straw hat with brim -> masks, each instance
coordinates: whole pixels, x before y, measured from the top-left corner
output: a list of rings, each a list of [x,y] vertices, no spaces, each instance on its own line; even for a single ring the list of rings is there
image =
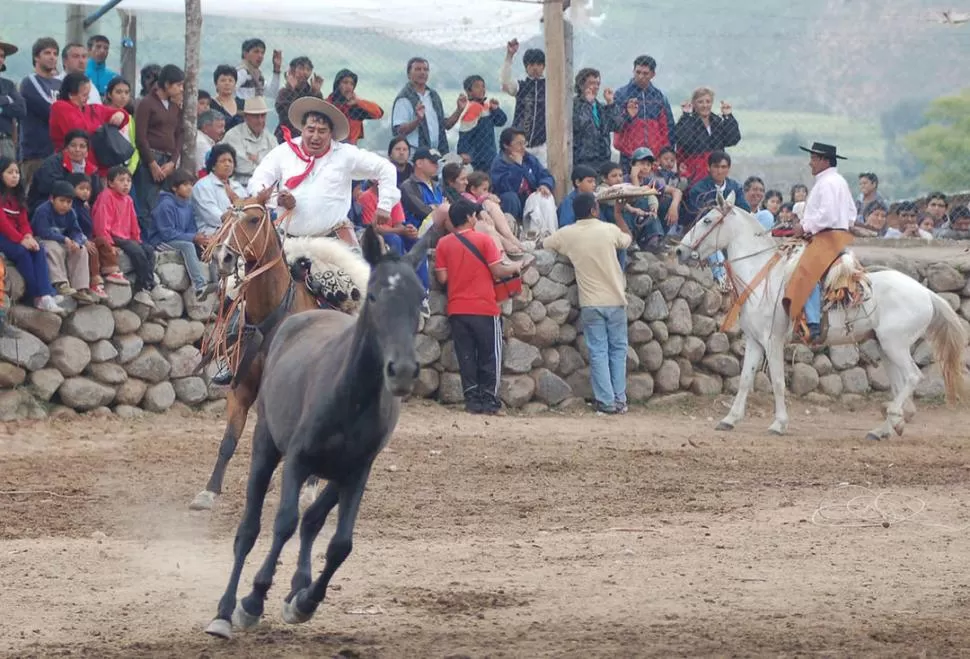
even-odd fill
[[[341,141],[347,138],[349,134],[349,124],[346,116],[333,104],[315,97],[301,97],[292,103],[288,111],[288,119],[293,126],[302,127],[304,116],[310,112],[319,113],[330,118],[333,124],[332,136],[334,140]]]
[[[260,115],[269,114],[269,109],[264,98],[259,96],[257,96],[246,100],[242,112],[243,114]]]
[[[799,148],[804,151],[812,154],[835,159],[845,160],[846,158],[837,154],[837,150],[836,146],[832,145],[815,142],[810,148],[800,146]]]

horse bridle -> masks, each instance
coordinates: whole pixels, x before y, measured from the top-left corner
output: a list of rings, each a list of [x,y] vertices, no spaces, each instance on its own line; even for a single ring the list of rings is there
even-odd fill
[[[214,248],[218,245],[223,245],[227,250],[238,258],[261,265],[246,273],[242,280],[243,283],[251,280],[269,270],[283,261],[282,244],[268,211],[264,205],[257,203],[252,203],[241,206],[230,208],[223,216],[223,223],[204,252],[204,259],[210,259]],[[245,245],[239,236],[238,225],[244,218],[246,211],[257,210],[261,213],[260,221],[253,236],[244,233]],[[255,244],[256,237],[268,232],[277,243],[280,248],[277,257],[266,263],[262,263],[269,246],[269,240],[264,241],[262,252],[256,255]],[[251,254],[255,257],[249,260],[246,254]],[[225,218],[232,215],[230,219]]]

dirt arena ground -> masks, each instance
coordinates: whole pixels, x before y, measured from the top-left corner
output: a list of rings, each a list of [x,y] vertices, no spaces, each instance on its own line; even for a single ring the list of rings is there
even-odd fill
[[[861,439],[879,416],[876,404],[854,410],[793,402],[791,436],[778,439],[765,434],[770,419],[763,399],[735,434],[713,433],[713,423],[725,413],[724,399],[643,407],[622,418],[598,418],[588,413],[482,419],[425,403],[410,404],[391,445],[375,466],[358,525],[354,552],[336,577],[330,596],[310,624],[283,625],[278,614],[294,566],[296,540],[286,548],[261,626],[226,643],[203,634],[226,582],[248,464],[248,442],[230,467],[225,494],[213,513],[191,513],[186,505],[205,482],[223,425],[217,417],[177,413],[134,421],[86,418],[63,422],[0,425],[0,655],[23,657],[395,657],[966,656],[970,649],[970,543],[967,539],[970,411],[923,406],[903,438],[876,444]],[[262,539],[251,556],[240,594],[245,594],[268,545]],[[276,502],[274,489],[263,518],[264,535],[271,526]],[[314,552],[317,570],[332,526],[328,523]]]

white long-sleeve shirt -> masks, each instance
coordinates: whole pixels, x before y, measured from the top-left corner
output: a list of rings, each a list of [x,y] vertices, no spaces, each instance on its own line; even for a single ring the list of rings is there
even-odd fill
[[[348,144],[333,142],[329,151],[322,157],[315,160],[312,171],[298,186],[289,190],[295,199],[296,204],[286,224],[286,234],[297,236],[312,236],[330,234],[340,222],[346,221],[351,206],[352,181],[376,179],[379,183],[378,209],[389,212],[400,199],[400,192],[397,187],[397,169],[389,160]],[[254,196],[264,189],[279,182],[281,191],[286,190],[286,180],[305,172],[307,164],[296,155],[286,142],[271,151],[257,167],[249,181],[249,193]],[[302,138],[295,138],[294,143],[300,146]]]
[[[801,224],[805,232],[814,234],[826,229],[849,230],[856,218],[856,207],[847,182],[833,166],[815,175],[815,183],[807,198]]]

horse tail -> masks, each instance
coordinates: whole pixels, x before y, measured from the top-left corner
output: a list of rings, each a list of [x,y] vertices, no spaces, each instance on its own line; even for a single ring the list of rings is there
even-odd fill
[[[933,316],[927,332],[927,338],[933,345],[936,362],[940,367],[944,381],[947,401],[954,404],[967,396],[967,385],[963,375],[963,350],[967,342],[967,334],[956,313],[948,303],[940,296],[931,292],[933,308]]]

